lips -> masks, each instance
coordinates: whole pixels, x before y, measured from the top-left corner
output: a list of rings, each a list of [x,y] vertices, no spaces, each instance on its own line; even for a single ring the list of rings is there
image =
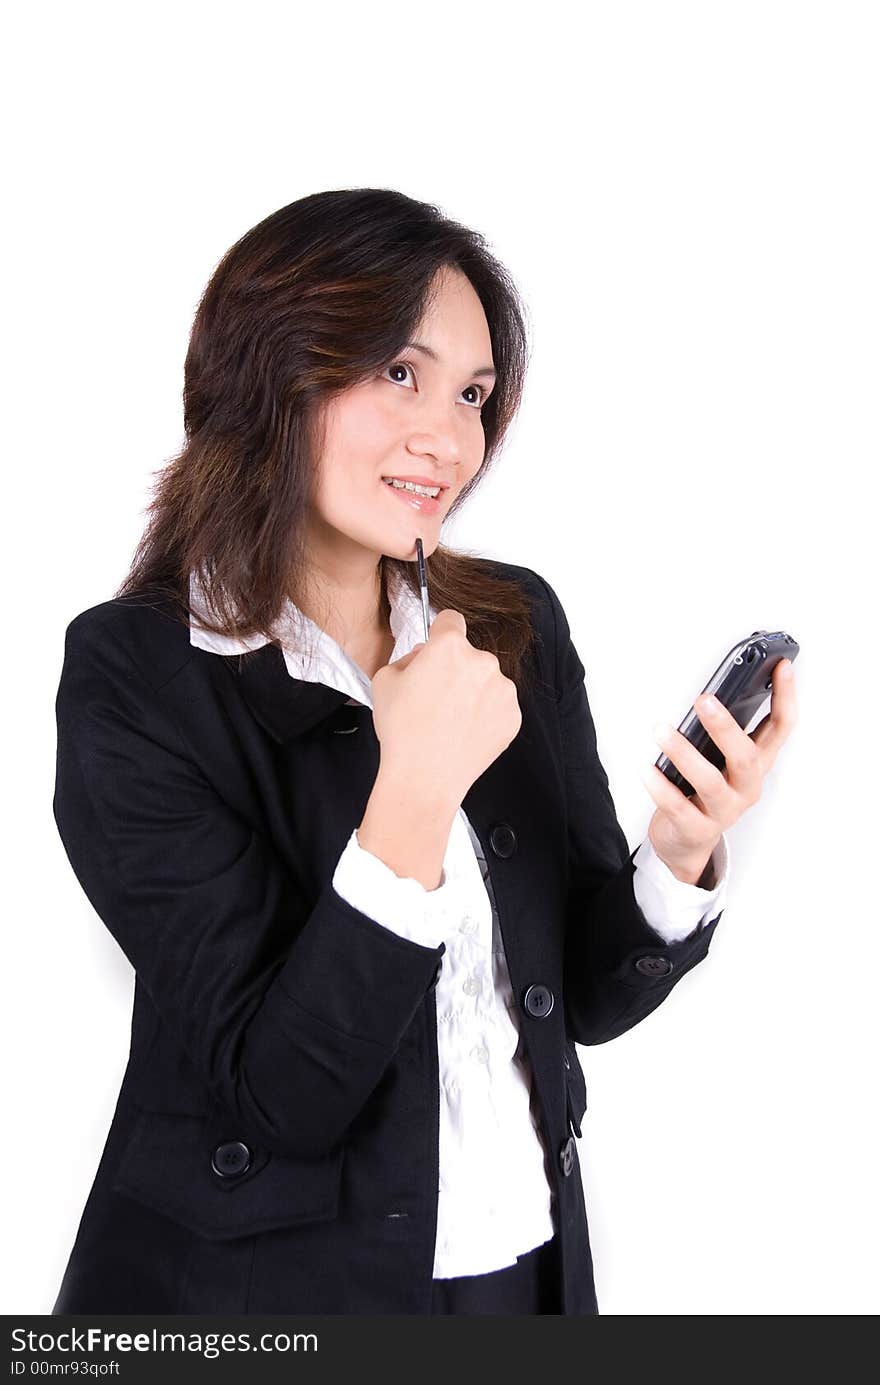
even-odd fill
[[[391,495],[401,500],[411,509],[421,514],[428,515],[438,514],[441,510],[442,493],[435,498],[419,494],[402,487],[396,487],[383,480],[380,485]]]

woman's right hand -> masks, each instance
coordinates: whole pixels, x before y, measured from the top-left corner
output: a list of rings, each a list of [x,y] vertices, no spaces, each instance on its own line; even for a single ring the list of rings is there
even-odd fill
[[[405,777],[413,789],[421,785],[434,802],[447,802],[457,809],[472,784],[515,738],[523,722],[515,683],[501,672],[497,656],[469,644],[465,616],[452,609],[443,609],[431,624],[428,641],[418,643],[407,655],[377,670],[371,685],[375,731],[381,747],[381,770]]]

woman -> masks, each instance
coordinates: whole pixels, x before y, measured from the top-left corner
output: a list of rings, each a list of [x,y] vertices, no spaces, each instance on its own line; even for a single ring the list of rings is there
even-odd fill
[[[54,1309],[55,1313],[598,1313],[577,1153],[587,1094],[574,1045],[606,1042],[646,1017],[707,953],[727,878],[725,831],[754,799],[793,718],[793,686],[776,675],[771,715],[750,738],[723,712],[705,724],[728,758],[723,775],[674,732],[664,749],[699,792],[689,801],[657,771],[649,836],[631,856],[598,757],[581,664],[556,592],[533,570],[456,553],[440,544],[440,528],[481,482],[519,406],[528,352],[515,288],[478,235],[393,190],[357,189],[311,195],[267,217],[222,258],[199,305],[185,366],[185,447],[160,475],[147,529],[123,588],[69,624],[59,693],[56,822],[79,882],[136,970],[131,1050],[113,1121]],[[419,537],[427,559],[432,625],[425,641],[414,564]]]

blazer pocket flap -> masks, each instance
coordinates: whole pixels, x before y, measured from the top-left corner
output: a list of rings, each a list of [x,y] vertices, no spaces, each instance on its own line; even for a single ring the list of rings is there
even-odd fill
[[[566,1075],[567,1104],[569,1121],[574,1134],[579,1138],[581,1137],[581,1123],[587,1107],[587,1096],[585,1078],[573,1045],[569,1044],[566,1050],[567,1062]]]
[[[202,1115],[139,1110],[116,1174],[112,1191],[131,1197],[209,1239],[225,1240],[291,1226],[331,1219],[337,1215],[344,1149],[342,1144],[321,1159],[298,1159],[258,1149],[249,1141],[217,1136],[216,1122]]]

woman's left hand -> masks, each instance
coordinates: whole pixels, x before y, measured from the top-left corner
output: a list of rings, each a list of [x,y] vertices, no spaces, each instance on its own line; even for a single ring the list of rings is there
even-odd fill
[[[722,835],[760,798],[763,780],[798,719],[792,662],[783,658],[773,670],[770,712],[749,736],[715,698],[699,697],[693,706],[703,726],[725,757],[725,769],[719,770],[676,729],[662,723],[654,727],[654,735],[665,754],[696,790],[690,799],[654,765],[650,766],[643,782],[657,805],[647,833],[655,852],[677,878],[696,885]]]

